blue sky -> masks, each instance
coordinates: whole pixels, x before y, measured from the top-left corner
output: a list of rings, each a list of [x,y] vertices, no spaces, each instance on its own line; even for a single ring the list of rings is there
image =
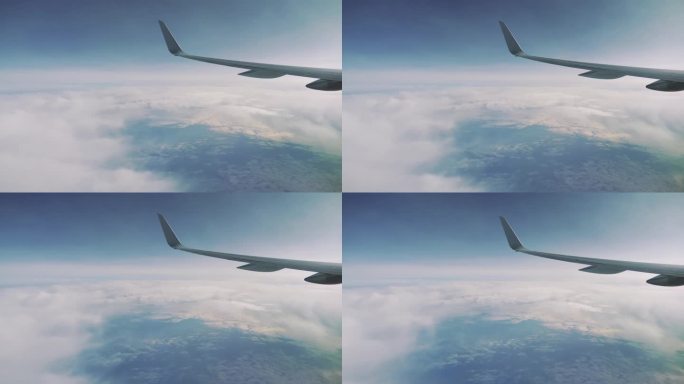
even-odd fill
[[[45,0],[26,2],[10,0],[3,2],[0,14],[0,44],[3,48],[4,58],[0,68],[50,68],[70,66],[95,68],[171,62],[171,58],[165,48],[157,22],[158,18],[165,20],[180,43],[187,51],[208,56],[231,55],[233,59],[247,58],[256,59],[279,58],[310,65],[307,54],[315,61],[333,64],[341,60],[341,2],[336,0],[317,1],[313,0],[283,0],[237,1],[206,0],[190,2],[180,0],[162,1],[123,1]]]
[[[596,257],[661,262],[684,263],[681,253],[684,243],[681,234],[684,227],[684,198],[679,194],[630,194],[608,193],[586,194],[489,194],[345,194],[343,204],[344,258],[346,265],[381,264],[422,264],[456,262],[460,265],[494,259],[504,263],[532,262],[551,268],[573,267],[563,263],[552,264],[543,260],[515,254],[508,248],[497,217],[505,216],[528,248],[545,251]]]
[[[243,194],[5,194],[0,197],[0,229],[3,239],[0,249],[0,262],[76,261],[83,262],[137,262],[156,257],[163,257],[169,262],[186,259],[184,255],[167,247],[157,221],[156,212],[164,213],[183,243],[199,248],[238,253],[253,252],[262,256],[322,259],[337,261],[340,256],[340,196],[336,194],[272,194],[247,193]]]
[[[671,42],[684,39],[684,32],[679,17],[684,9],[684,3],[672,0],[645,3],[638,0],[617,1],[609,0],[570,2],[560,0],[484,1],[462,1],[432,0],[428,1],[392,0],[373,1],[349,0],[344,3],[343,13],[344,33],[344,65],[347,70],[390,68],[452,68],[462,66],[488,65],[515,62],[507,52],[497,23],[499,19],[506,22],[520,41],[523,48],[530,52],[549,55],[558,54],[573,58],[599,59],[625,55],[643,61],[644,52],[659,52],[674,65],[679,54],[670,50]]]

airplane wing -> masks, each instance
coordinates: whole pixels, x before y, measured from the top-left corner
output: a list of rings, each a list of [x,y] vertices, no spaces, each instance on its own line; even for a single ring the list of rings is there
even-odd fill
[[[287,268],[288,269],[316,272],[315,274],[303,279],[308,282],[319,284],[340,284],[342,281],[342,267],[341,263],[320,262],[285,259],[234,254],[201,250],[185,247],[179,240],[163,215],[157,214],[168,245],[172,248],[187,252],[218,258],[248,263],[238,267],[240,269],[258,272],[272,272]]]
[[[635,271],[656,274],[658,275],[646,281],[647,283],[662,286],[680,286],[684,285],[684,266],[680,265],[674,265],[627,261],[581,257],[557,254],[535,251],[525,248],[513,230],[504,217],[500,217],[501,224],[509,245],[514,251],[541,257],[586,265],[588,265],[579,271],[601,274],[614,274],[626,271]]]
[[[524,52],[505,23],[499,22],[502,31],[509,51],[515,56],[535,61],[551,64],[587,70],[588,72],[581,73],[580,76],[597,79],[615,79],[627,76],[639,77],[653,79],[658,79],[645,87],[652,90],[669,92],[680,91],[684,90],[684,71],[635,67],[592,63],[550,58],[529,55]]]
[[[259,63],[221,59],[198,56],[187,54],[182,50],[163,21],[160,20],[159,23],[165,42],[170,53],[176,56],[209,63],[239,68],[248,70],[238,75],[256,78],[269,79],[281,77],[285,75],[289,75],[319,79],[306,85],[307,88],[324,91],[338,91],[342,89],[342,71],[338,69],[333,69],[302,67]]]

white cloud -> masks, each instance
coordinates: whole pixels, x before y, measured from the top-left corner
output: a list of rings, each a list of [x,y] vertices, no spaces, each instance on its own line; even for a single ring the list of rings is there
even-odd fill
[[[570,271],[562,279],[556,270],[522,267],[502,268],[500,263],[493,275],[483,279],[491,268],[453,265],[431,269],[414,265],[396,266],[375,280],[368,278],[372,286],[346,286],[344,296],[343,347],[345,383],[380,382],[392,365],[417,348],[419,335],[434,329],[435,325],[448,318],[467,316],[482,316],[486,318],[512,321],[537,320],[552,328],[578,331],[593,335],[634,341],[672,356],[684,347],[681,325],[684,321],[684,309],[680,306],[681,291],[676,288],[657,287],[644,284],[644,274],[628,274],[617,276],[598,276]],[[404,275],[389,285],[383,285],[383,276]],[[445,268],[452,272],[450,281],[445,281]],[[348,277],[362,269],[360,264],[356,270],[346,271]],[[415,277],[422,274],[421,279],[408,279],[407,275]]]
[[[3,309],[3,315],[0,319],[0,369],[3,373],[3,380],[15,383],[80,383],[85,381],[58,369],[60,363],[74,357],[89,344],[92,330],[101,324],[110,316],[131,313],[150,313],[159,318],[198,318],[215,327],[233,327],[269,335],[281,336],[314,344],[323,349],[336,350],[340,347],[341,306],[339,286],[322,286],[306,283],[285,274],[270,274],[265,281],[263,276],[242,271],[229,279],[160,280],[149,277],[145,279],[66,282],[48,284],[7,286],[0,289],[0,305]],[[176,270],[174,276],[186,275]],[[151,275],[158,273],[158,277],[165,275],[151,270]],[[140,265],[130,268],[140,270]],[[186,272],[193,268],[181,268]]]
[[[134,117],[134,112],[117,110],[119,102],[115,96],[100,92],[82,93],[65,92],[61,93],[21,94],[6,94],[1,96],[0,124],[3,128],[0,134],[0,173],[3,191],[119,191],[123,190],[138,191],[167,191],[174,188],[174,182],[147,172],[134,170],[125,160],[128,151],[124,142],[117,134],[124,126],[127,120]]]
[[[127,135],[126,129],[131,122],[142,121],[155,125],[161,136],[165,125],[184,126],[203,123],[215,131],[246,134],[261,138],[313,146],[317,150],[335,154],[340,154],[340,95],[309,90],[292,80],[262,82],[223,71],[220,76],[210,68],[200,74],[176,73],[134,70],[114,72],[102,71],[8,71],[0,73],[0,80],[8,84],[5,92],[0,95],[0,175],[0,191],[169,191],[182,189],[181,182],[140,169],[132,160],[136,147]],[[215,79],[234,79],[228,82]]]
[[[451,130],[451,118],[439,111],[446,107],[445,100],[428,95],[413,95],[405,92],[393,95],[376,94],[370,95],[351,95],[345,97],[344,108],[343,185],[344,191],[446,191],[455,190],[468,191],[476,188],[455,177],[445,177],[419,169],[436,162],[455,145],[444,135]],[[432,100],[427,101],[422,98],[427,97]]]
[[[560,134],[579,135],[612,142],[633,144],[674,156],[684,156],[684,111],[678,107],[678,95],[647,90],[634,79],[604,83],[595,80],[578,78],[564,81],[550,80],[548,75],[521,74],[517,78],[488,71],[465,71],[461,74],[442,72],[409,71],[401,74],[396,72],[383,75],[373,72],[350,75],[347,89],[354,89],[344,97],[344,155],[343,179],[345,191],[461,191],[486,190],[487,186],[473,180],[444,176],[433,170],[440,160],[459,151],[459,143],[454,140],[454,134],[472,122],[483,122],[490,126],[510,126],[516,129],[539,125]],[[399,86],[393,85],[392,79],[412,79]]]

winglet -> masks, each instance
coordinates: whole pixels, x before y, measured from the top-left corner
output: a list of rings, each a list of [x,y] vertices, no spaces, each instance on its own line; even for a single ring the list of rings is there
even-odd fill
[[[500,220],[505,234],[510,247],[511,248],[516,251],[524,250],[525,249],[513,230],[504,217],[500,216]]]
[[[171,54],[176,55],[182,54],[183,52],[182,50],[163,21],[159,20],[159,24],[166,44],[168,49]]]
[[[158,214],[158,216],[164,235],[169,246],[175,249],[182,247],[181,243],[170,226],[162,214]]]
[[[506,42],[508,49],[510,53],[516,56],[520,56],[525,54],[525,53],[520,46],[509,29],[503,21],[499,21],[500,26]]]

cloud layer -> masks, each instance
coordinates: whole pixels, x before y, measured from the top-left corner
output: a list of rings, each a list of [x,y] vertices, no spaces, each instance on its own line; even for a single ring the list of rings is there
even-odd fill
[[[325,95],[305,88],[291,79],[279,83],[269,82],[270,88],[254,79],[247,86],[244,79],[211,82],[211,75],[195,76],[182,72],[175,74],[166,72],[162,75],[148,71],[132,71],[110,75],[107,71],[88,71],[82,74],[68,71],[35,71],[3,72],[0,77],[8,80],[8,91],[1,94],[0,123],[3,129],[0,135],[2,191],[183,191],[183,183],[175,178],[145,170],[132,159],[139,149],[129,131],[134,124],[145,124],[163,139],[166,127],[208,126],[213,132],[239,134],[265,140],[300,144],[321,152],[337,156],[340,152],[340,95]],[[240,77],[224,71],[219,79]]]
[[[576,279],[547,277],[544,270],[509,268],[488,280],[476,276],[487,274],[485,269],[470,268],[461,274],[455,266],[452,281],[434,280],[426,276],[421,279],[397,281],[383,285],[346,287],[343,301],[344,309],[344,335],[343,347],[345,380],[353,383],[376,382],[386,376],[384,372],[418,347],[420,335],[432,332],[439,323],[450,318],[468,316],[511,321],[536,320],[551,328],[578,331],[585,334],[643,343],[645,347],[672,357],[684,347],[681,324],[684,320],[684,312],[678,304],[681,294],[677,289],[649,286],[643,282],[643,275],[611,277],[601,276],[602,281],[581,275]],[[411,266],[405,265],[405,273],[410,274]],[[418,269],[429,276],[429,271]]]
[[[198,280],[162,280],[146,279],[66,282],[36,285],[14,285],[0,289],[0,304],[3,308],[3,315],[0,321],[0,342],[5,346],[0,353],[0,367],[6,380],[18,383],[38,382],[45,383],[79,383],[84,381],[58,369],[61,363],[75,356],[90,344],[91,333],[111,316],[150,312],[161,319],[199,319],[213,327],[237,328],[261,334],[297,340],[330,351],[339,351],[341,340],[341,308],[339,287],[324,287],[305,283],[290,276],[274,275],[267,281],[248,272],[244,272],[229,281]]]
[[[370,73],[355,74],[352,83],[360,86],[345,96],[344,165],[343,179],[345,191],[479,191],[500,190],[483,175],[443,171],[440,167],[447,157],[459,157],[462,167],[469,168],[468,162],[481,161],[469,152],[479,148],[463,148],[457,136],[467,128],[509,128],[513,143],[505,148],[489,148],[484,141],[480,148],[493,157],[525,156],[527,145],[534,144],[534,140],[526,136],[526,130],[532,127],[543,127],[558,137],[582,137],[603,146],[615,144],[636,146],[645,153],[657,158],[661,156],[674,162],[684,156],[684,119],[676,95],[645,90],[637,81],[612,82],[609,86],[581,79],[554,86],[542,85],[543,81],[526,74],[512,81],[509,74],[499,87],[481,71],[473,73],[474,78],[468,78],[467,73],[461,75],[441,73],[429,75],[419,73],[417,79],[400,86],[393,86],[391,80],[397,73],[372,82]],[[554,159],[538,158],[536,164],[524,170],[532,180],[543,164]],[[668,169],[662,177],[670,179],[670,185],[681,185],[681,172]],[[582,189],[621,189],[620,184],[612,185],[609,177],[607,186],[589,186]],[[630,166],[618,163],[613,165],[612,174]],[[566,166],[579,168],[587,165],[579,163]],[[450,79],[454,85],[444,85],[445,79]],[[421,81],[426,82],[420,86],[412,85]],[[414,76],[409,71],[403,78]],[[591,155],[600,151],[593,148]]]

